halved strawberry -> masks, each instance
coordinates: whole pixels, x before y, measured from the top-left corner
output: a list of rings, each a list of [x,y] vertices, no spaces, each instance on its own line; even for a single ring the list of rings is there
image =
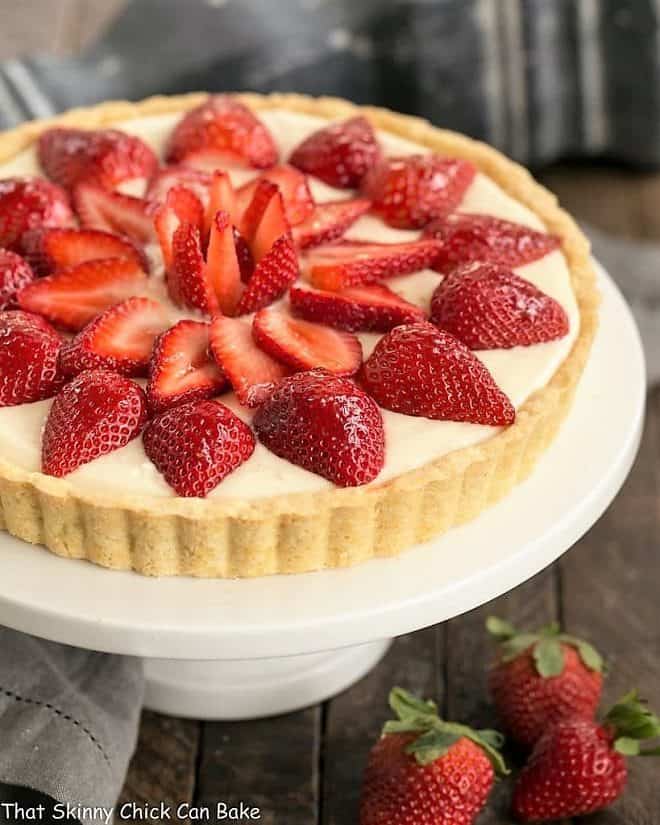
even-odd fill
[[[277,149],[273,139],[266,127],[246,106],[229,94],[212,95],[204,102],[187,113],[176,126],[169,140],[166,156],[169,163],[184,163],[195,168],[210,170],[233,163],[261,168],[272,166],[277,160]]]
[[[226,315],[231,315],[235,312],[243,291],[240,268],[237,253],[233,229],[228,212],[218,211],[211,228],[207,252],[205,272],[220,309]]]
[[[153,223],[153,215],[156,208],[153,203],[144,199],[109,191],[96,184],[84,182],[76,186],[73,197],[75,209],[83,227],[99,229],[114,233],[125,235],[141,244],[152,243],[157,239]]]
[[[79,330],[98,314],[114,304],[126,299],[145,288],[148,277],[135,261],[128,259],[111,258],[86,262],[63,269],[53,275],[38,280],[21,290],[17,297],[19,306],[24,310],[42,315],[53,323],[74,331]]]
[[[371,285],[346,288],[340,292],[330,292],[297,286],[292,286],[289,293],[290,304],[294,314],[307,320],[325,324],[349,331],[374,331],[385,332],[398,325],[426,319],[424,311],[419,307],[406,301],[383,284]]]
[[[253,338],[251,322],[245,319],[239,319],[217,316],[211,324],[210,347],[217,362],[228,377],[241,404],[250,407],[258,406],[269,394],[276,383],[289,373],[288,369],[257,346]]]
[[[372,127],[368,120],[361,115],[338,123],[333,123],[309,135],[291,154],[290,163],[297,168],[322,180],[331,186],[342,188],[357,188],[365,174],[381,158],[381,151]]]
[[[143,437],[145,452],[170,485],[179,496],[204,498],[230,473],[251,456],[255,446],[255,439],[251,429],[222,403],[202,400],[184,404],[164,412],[147,425]]]
[[[277,185],[265,180],[260,180],[257,185],[251,201],[244,213],[239,228],[249,245],[256,264],[271,249],[276,240],[284,235],[290,235],[290,229],[285,212],[282,197]]]
[[[146,271],[148,267],[148,259],[132,240],[102,230],[59,228],[39,228],[26,233],[23,238],[25,254],[35,271],[42,276],[50,274],[60,269],[88,261],[115,257],[133,260]]]
[[[342,236],[355,221],[369,210],[371,202],[364,198],[351,199],[321,203],[316,204],[313,211],[306,220],[292,229],[293,239],[299,249],[304,249],[333,241]]]
[[[87,369],[108,369],[130,377],[146,375],[155,339],[169,326],[168,314],[161,304],[145,297],[133,297],[113,306],[92,320],[74,338],[63,345],[59,358],[60,369],[66,376],[73,376]]]
[[[142,186],[142,191],[158,166],[158,161],[152,149],[138,137],[113,129],[90,130],[56,127],[43,132],[38,139],[38,153],[39,161],[47,176],[64,188],[71,189],[83,181],[96,184],[110,190],[131,180]]]
[[[229,214],[231,220],[234,225],[238,225],[240,215],[237,202],[237,196],[228,174],[221,170],[215,170],[212,175],[206,207],[205,220],[205,227],[208,234],[214,219],[218,211],[223,211]]]
[[[568,317],[561,304],[506,267],[493,264],[465,264],[448,275],[434,291],[431,304],[431,322],[446,330],[473,350],[527,346],[563,338],[569,331]]]
[[[302,172],[287,164],[282,164],[269,169],[257,178],[243,185],[237,192],[237,197],[239,210],[244,211],[251,201],[260,180],[266,180],[278,186],[282,196],[285,214],[290,227],[304,222],[314,210],[314,203],[306,177]]]
[[[441,242],[430,239],[399,243],[375,243],[360,241],[345,241],[332,245],[321,246],[309,253],[307,257],[307,272],[310,281],[318,288],[333,291],[341,290],[346,287],[376,282],[384,278],[407,274],[425,269],[433,264],[441,247]]]
[[[448,333],[427,322],[421,322],[396,327],[381,338],[361,369],[360,380],[365,389],[382,408],[412,416],[496,426],[506,426],[514,423],[516,412],[508,398],[497,385],[485,365],[462,343]]]
[[[150,412],[158,413],[167,408],[191,401],[213,397],[226,389],[228,383],[226,377],[211,356],[209,350],[210,324],[189,320],[182,320],[157,338],[150,362],[147,395]]]
[[[446,219],[435,221],[427,226],[424,231],[424,237],[435,238],[442,241],[443,245],[433,268],[442,273],[448,273],[461,263],[480,262],[498,264],[512,268],[528,264],[559,248],[560,240],[556,236],[534,230],[526,226],[487,215],[469,214],[456,214]]]
[[[254,312],[272,303],[284,294],[289,286],[296,280],[299,274],[298,258],[292,241],[289,235],[284,235],[277,239],[271,248],[257,264],[241,296],[235,309],[235,314],[240,315]]]
[[[27,178],[8,178],[0,181],[0,246],[20,253],[22,249],[21,244],[23,233],[41,226],[69,226],[73,224],[73,217],[66,193],[58,186],[41,178]]]
[[[77,376],[61,390],[54,400],[45,424],[42,440],[42,472],[57,477],[65,476],[88,462],[121,448],[139,434],[146,420],[146,406],[144,391],[131,380],[107,370],[88,370]]]
[[[253,322],[253,335],[259,347],[286,365],[296,370],[305,370],[320,367],[338,375],[351,375],[359,370],[362,360],[362,349],[359,339],[351,333],[332,329],[326,326],[294,318],[287,313],[276,309],[262,309],[255,316]]]
[[[0,312],[0,407],[29,403],[52,397],[62,385],[62,377],[58,369],[58,354],[62,341],[59,335],[41,318],[18,311]]]
[[[0,248],[0,311],[16,306],[16,296],[19,291],[34,280],[34,273],[27,261],[17,254],[8,250]]]
[[[156,210],[154,218],[154,225],[162,253],[165,269],[170,270],[173,264],[173,237],[176,230],[182,223],[187,223],[197,227],[201,231],[204,219],[204,209],[198,197],[188,188],[178,185],[171,188],[167,193],[165,203]]]
[[[191,191],[200,201],[205,209],[208,203],[211,184],[211,175],[206,172],[181,165],[174,165],[161,168],[151,180],[145,196],[149,201],[164,203],[168,193],[174,186],[181,186]]]
[[[249,247],[245,239],[238,229],[234,225],[233,230],[234,240],[239,266],[242,283],[247,283],[254,271],[255,263]]]
[[[474,178],[477,170],[471,162],[461,159],[419,154],[384,159],[369,171],[362,182],[362,191],[372,202],[372,210],[391,226],[402,228],[421,228],[434,219],[445,217],[456,209]]]

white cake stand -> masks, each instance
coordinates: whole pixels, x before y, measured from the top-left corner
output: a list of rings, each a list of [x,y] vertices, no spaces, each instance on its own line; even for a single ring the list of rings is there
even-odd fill
[[[419,546],[397,558],[373,561],[352,569],[247,580],[148,579],[132,573],[111,572],[85,562],[66,561],[3,534],[0,538],[0,624],[78,647],[146,657],[147,706],[165,713],[202,718],[254,718],[299,708],[328,698],[359,679],[382,657],[392,637],[454,617],[512,589],[557,559],[597,520],[623,483],[637,451],[643,419],[645,384],[644,362],[639,336],[626,304],[608,276],[600,270],[603,299],[601,327],[571,413],[559,435],[530,478],[502,502],[473,521],[424,546]]]

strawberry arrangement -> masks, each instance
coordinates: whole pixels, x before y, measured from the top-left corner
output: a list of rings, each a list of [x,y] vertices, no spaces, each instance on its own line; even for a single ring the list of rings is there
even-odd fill
[[[512,271],[555,251],[557,238],[507,221],[456,212],[477,171],[468,161],[428,154],[386,158],[368,119],[357,117],[322,128],[303,141],[284,162],[268,129],[250,110],[230,95],[215,95],[185,115],[172,132],[165,151],[165,167],[143,140],[115,129],[47,128],[38,139],[37,154],[45,177],[0,180],[0,407],[54,398],[44,429],[42,471],[62,476],[142,435],[147,455],[178,495],[203,497],[251,455],[257,439],[272,452],[341,486],[359,486],[377,478],[386,458],[382,409],[406,415],[504,427],[515,421],[515,409],[473,350],[530,346],[564,337],[570,325],[560,304]],[[342,237],[367,212],[397,229],[417,230],[415,238],[394,244]],[[406,300],[385,282],[433,268],[439,284],[427,306]],[[340,199],[316,203],[309,185],[312,178],[348,192]],[[227,168],[254,169],[253,178],[236,187]],[[245,414],[237,415],[217,397],[232,390]],[[382,335],[366,360],[360,334]]]
[[[486,626],[499,643],[497,655],[489,673],[489,686],[495,707],[509,735],[528,755],[515,780],[512,797],[512,813],[519,822],[547,822],[590,814],[607,808],[623,794],[627,783],[627,756],[660,756],[660,748],[643,747],[642,742],[660,737],[660,719],[646,707],[634,691],[626,695],[599,721],[596,717],[602,686],[603,659],[589,643],[560,631],[556,623],[535,633],[516,631],[510,623],[491,616]],[[440,719],[434,702],[420,700],[398,687],[390,692],[390,706],[398,718],[385,724],[380,740],[372,747],[364,774],[360,806],[360,825],[472,825],[485,806],[495,780],[510,773],[501,754],[504,736],[493,730],[474,730],[464,725]]]

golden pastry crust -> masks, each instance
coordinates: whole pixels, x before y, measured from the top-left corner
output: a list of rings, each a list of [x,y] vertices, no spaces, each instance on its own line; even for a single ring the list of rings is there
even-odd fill
[[[469,159],[505,191],[537,214],[551,232],[560,236],[580,314],[580,331],[571,351],[549,382],[520,406],[515,423],[488,440],[449,454],[381,484],[252,500],[164,498],[146,497],[141,500],[70,491],[63,480],[23,470],[0,459],[0,526],[21,539],[44,546],[59,556],[89,560],[107,568],[128,569],[154,576],[246,577],[348,566],[373,558],[393,555],[471,519],[504,496],[531,472],[540,454],[549,446],[569,409],[597,328],[599,299],[587,241],[570,216],[558,207],[555,197],[532,179],[528,172],[487,145],[458,134],[433,127],[424,120],[373,107],[359,107],[341,99],[308,97],[294,94],[236,95],[253,109],[278,108],[335,119],[362,113],[379,129],[390,132],[440,153]],[[173,97],[154,97],[137,103],[109,102],[90,108],[72,110],[55,119],[32,122],[0,135],[0,164],[30,145],[41,131],[55,124],[97,128],[136,117],[186,111],[206,99],[204,93]]]

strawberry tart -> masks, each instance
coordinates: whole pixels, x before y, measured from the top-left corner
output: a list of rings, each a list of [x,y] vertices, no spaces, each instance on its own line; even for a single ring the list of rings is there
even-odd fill
[[[345,566],[401,551],[477,516],[528,475],[567,413],[596,329],[598,301],[587,241],[551,196],[522,169],[491,148],[411,117],[333,99],[228,94],[154,98],[136,104],[111,102],[0,134],[0,528],[62,556],[152,575],[243,577]]]

